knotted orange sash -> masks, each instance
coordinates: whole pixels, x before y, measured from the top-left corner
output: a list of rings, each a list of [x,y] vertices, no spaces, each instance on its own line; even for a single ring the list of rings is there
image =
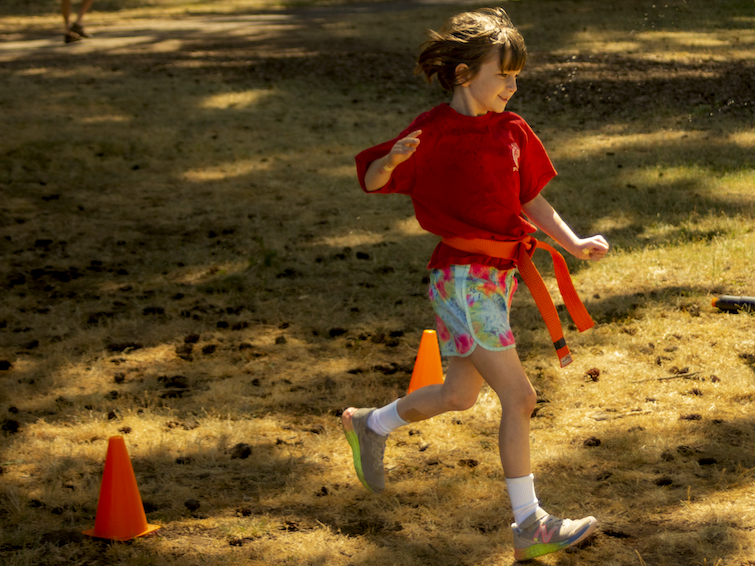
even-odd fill
[[[443,243],[462,251],[510,260],[516,263],[518,270],[533,297],[550,334],[562,368],[573,361],[565,340],[556,308],[540,274],[531,259],[536,249],[541,248],[549,252],[553,260],[558,287],[567,308],[580,333],[594,326],[594,323],[577,294],[570,276],[566,262],[562,255],[553,247],[530,236],[526,236],[520,241],[501,241],[481,239],[471,239],[456,237],[443,237]]]

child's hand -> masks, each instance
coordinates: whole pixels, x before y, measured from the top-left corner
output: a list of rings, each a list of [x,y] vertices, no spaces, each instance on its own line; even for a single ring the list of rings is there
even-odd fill
[[[416,150],[420,142],[419,135],[423,132],[420,130],[415,130],[405,137],[399,140],[394,144],[389,153],[371,163],[366,171],[364,179],[364,187],[367,192],[371,192],[376,191],[385,186],[390,180],[393,170],[399,165],[410,158]]]
[[[420,142],[419,136],[422,132],[421,130],[417,130],[410,133],[408,136],[397,141],[392,148],[388,156],[391,169],[397,166],[410,158],[416,150]]]
[[[610,248],[607,242],[601,235],[591,237],[579,240],[577,253],[571,252],[572,254],[581,259],[598,261],[603,258]]]

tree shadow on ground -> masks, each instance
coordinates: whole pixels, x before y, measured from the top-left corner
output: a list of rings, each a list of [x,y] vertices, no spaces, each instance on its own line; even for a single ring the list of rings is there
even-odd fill
[[[348,173],[318,173],[318,161],[344,167],[332,154],[389,137],[396,124],[382,121],[405,93],[412,103],[400,106],[407,120],[436,97],[411,77],[413,54],[378,47],[367,40],[335,38],[322,31],[309,38],[281,32],[217,39],[207,29],[163,32],[135,28],[126,33],[103,29],[103,49],[61,58],[58,49],[41,49],[5,62],[3,74],[34,86],[41,95],[32,111],[9,90],[0,95],[10,114],[45,125],[36,138],[10,144],[0,161],[10,209],[2,210],[2,252],[11,268],[0,281],[10,299],[0,320],[12,364],[0,377],[8,391],[18,392],[22,412],[5,415],[22,426],[41,420],[64,424],[87,410],[103,416],[138,408],[189,415],[224,377],[207,369],[222,355],[238,395],[250,398],[251,417],[274,410],[288,416],[333,417],[353,393],[343,385],[358,377],[365,388],[359,400],[377,401],[407,385],[421,329],[432,326],[423,269],[434,239],[396,231],[394,222],[412,217],[408,204],[368,203]],[[750,155],[723,135],[752,117],[752,66],[715,62],[669,65],[621,55],[581,56],[542,54],[533,56],[533,71],[519,87],[546,116],[569,114],[574,130],[646,119],[651,132],[654,115],[686,115],[702,107],[723,119],[719,155],[703,166],[722,171],[747,169]],[[658,187],[626,177],[626,161],[618,189],[642,192],[645,198],[624,198],[619,191],[586,188],[582,197],[595,205],[595,223],[618,208],[635,216],[630,224],[605,235],[626,248],[717,238],[726,234],[716,229],[692,229],[684,222],[697,210],[752,217],[752,209],[735,196],[720,196],[693,181],[675,181]],[[388,550],[424,561],[459,563],[480,544],[484,527],[504,541],[502,520],[490,522],[487,510],[466,509],[470,540],[450,549],[439,534],[428,538],[434,546],[405,539],[386,509],[374,514],[344,487],[348,503],[331,504],[335,496],[322,496],[323,505],[293,505],[263,510],[283,522],[297,516],[313,530],[319,520],[331,531],[368,539],[384,549],[354,562],[368,564],[381,560]],[[175,518],[183,503],[161,501],[155,470],[175,466],[175,480],[209,495],[225,487],[233,501],[244,490],[280,489],[292,469],[315,484],[321,469],[279,454],[286,445],[253,445],[267,458],[217,463],[221,449],[185,451],[183,464],[157,454],[137,461],[148,502]],[[275,158],[266,170],[185,185],[186,168],[211,168],[219,158],[242,161],[237,153],[213,153],[228,117],[242,124],[248,137],[268,136],[269,147],[255,158]],[[586,300],[587,308],[601,324],[632,318],[640,307],[672,303],[679,297],[717,292],[715,287],[672,288],[649,284],[644,292]],[[122,91],[107,114],[135,118],[133,133],[120,138],[121,128],[106,120],[85,126],[56,118],[60,100],[75,101],[83,90]],[[270,89],[281,93],[281,106],[211,109],[196,104],[214,89],[191,92],[197,83],[213,83],[217,91]],[[87,392],[55,399],[65,367],[103,364],[102,379]],[[341,120],[297,115],[285,97],[297,99],[307,90],[332,94],[332,101],[309,108],[313,114],[334,113],[328,105],[354,108],[356,119]],[[749,446],[751,422],[690,424],[710,428],[710,438]],[[297,378],[243,374],[246,368],[299,356],[303,369]],[[209,264],[198,282],[163,277],[198,267],[194,254],[220,266],[251,253],[256,257],[234,273]],[[673,456],[687,474],[705,458],[716,458],[718,464],[752,466],[745,448],[741,462],[724,460],[712,440],[695,456]],[[182,128],[175,112],[148,112],[151,92],[164,86],[173,80],[171,106],[192,119]],[[611,469],[610,449],[635,437],[605,436],[602,450],[585,453],[591,466]],[[640,485],[661,490],[655,466],[671,479],[666,491],[683,489],[668,465],[652,461]],[[686,165],[697,141],[667,147],[665,162]],[[165,153],[155,153],[143,138],[150,125],[168,131]],[[662,236],[643,237],[643,228],[662,210],[673,228]],[[337,238],[354,231],[377,233],[389,227],[387,238],[346,245]],[[305,370],[319,358],[350,356],[346,368]],[[302,140],[276,140],[274,125],[300,130]],[[281,21],[312,34],[319,24],[294,16]],[[72,139],[88,145],[94,161],[66,151]],[[324,177],[332,191],[320,194],[304,185],[314,176]],[[157,361],[136,360],[138,353],[163,347],[169,352]],[[607,156],[591,156],[569,166],[572,170],[588,169]],[[109,40],[120,43],[125,35],[136,39],[131,51],[106,47]],[[302,155],[302,145],[315,137],[323,150]],[[540,321],[533,305],[523,305],[521,319]],[[178,52],[152,49],[174,40],[183,42]],[[150,174],[149,160],[177,163]],[[363,223],[343,211],[356,210],[376,217]],[[304,187],[293,203],[283,197],[291,186]],[[558,473],[546,469],[543,484],[558,484]],[[631,162],[637,170],[653,166],[652,157]],[[627,145],[624,149],[652,154],[654,146]],[[642,534],[620,527],[630,542]],[[223,472],[201,478],[210,464]],[[563,65],[562,74],[545,74],[553,65]],[[401,506],[412,509],[412,495],[405,494]],[[90,516],[93,508],[83,506],[76,517]],[[355,129],[367,129],[357,141],[349,137]],[[179,158],[182,151],[192,151],[191,164]],[[593,221],[579,221],[581,230],[590,231]],[[707,493],[721,489],[705,479]],[[609,476],[598,482],[617,490]],[[93,471],[101,462],[81,464]],[[446,561],[433,546],[449,553]]]
[[[713,544],[717,557],[723,559],[738,552],[737,533],[748,532],[753,526],[736,511],[718,513],[715,518],[690,519],[691,510],[696,504],[715,494],[725,495],[730,489],[741,489],[755,464],[750,456],[754,439],[755,422],[749,418],[721,419],[714,414],[703,416],[682,413],[678,417],[678,423],[671,422],[667,425],[680,434],[661,446],[652,440],[641,427],[631,426],[631,420],[618,421],[593,436],[573,439],[581,454],[548,461],[541,485],[553,485],[541,492],[542,499],[557,495],[562,480],[574,473],[594,479],[589,503],[610,499],[613,503],[604,508],[618,509],[622,504],[658,509],[642,522],[628,522],[618,513],[601,523],[600,538],[612,537],[630,550],[636,549],[648,563],[684,557],[690,561],[709,559],[707,544]],[[636,465],[627,470],[619,453],[628,449],[635,453]],[[734,452],[732,446],[743,447]],[[577,460],[579,470],[574,469]]]
[[[281,489],[291,475],[313,476],[308,483],[317,488],[317,470],[279,454],[276,446],[252,445],[254,458],[219,463],[217,454],[188,450],[168,477],[163,472],[171,467],[163,455],[143,456],[133,462],[150,521],[168,522],[182,519],[237,516],[268,523],[259,535],[219,537],[232,554],[236,547],[254,547],[261,536],[280,540],[322,529],[330,534],[361,539],[369,549],[354,557],[355,563],[369,564],[385,556],[404,556],[420,562],[431,560],[438,564],[466,564],[469,556],[480,556],[479,548],[486,547],[491,556],[511,552],[502,548],[510,544],[508,513],[499,512],[507,506],[504,500],[470,504],[462,510],[450,507],[455,491],[472,477],[462,466],[440,471],[441,481],[429,481],[424,491],[417,492],[400,481],[380,497],[363,492],[361,486],[323,485],[315,503],[286,502],[276,505],[254,503],[257,497]],[[706,557],[699,541],[715,542],[717,557],[723,558],[739,550],[731,534],[752,527],[738,515],[718,513],[712,522],[690,524],[683,516],[674,519],[675,514],[713,494],[741,485],[735,476],[755,467],[751,457],[754,425],[752,419],[725,420],[707,418],[686,422],[686,436],[669,442],[669,446],[641,449],[640,462],[631,470],[624,467],[621,452],[629,446],[653,445],[643,439],[644,432],[626,423],[625,429],[614,426],[598,434],[600,442],[578,448],[565,457],[550,460],[537,474],[543,500],[561,514],[559,493],[568,477],[583,476],[594,477],[594,488],[584,505],[611,509],[625,504],[653,506],[665,501],[664,511],[642,523],[628,523],[617,513],[607,520],[601,518],[601,530],[581,547],[630,555],[637,549],[646,560],[674,559],[683,555],[693,561]],[[429,531],[421,542],[404,532],[415,521],[427,522],[426,513],[453,514],[461,527],[450,540],[445,533]],[[181,501],[169,501],[160,495],[161,485],[167,481],[185,486],[188,495],[200,502],[213,498],[218,491],[227,492],[226,502],[188,511]],[[75,521],[93,514],[93,507],[54,507],[55,501],[32,500],[33,512],[69,515]],[[53,545],[77,544],[85,552],[97,552],[99,545],[51,531],[39,535]],[[100,466],[99,461],[81,464],[93,469]],[[736,456],[732,456],[731,445],[742,447]],[[165,531],[166,538],[179,535]],[[448,488],[448,503],[443,503]],[[224,552],[215,553],[218,561]],[[260,459],[260,450],[268,455]],[[668,537],[676,541],[669,546]],[[691,497],[689,486],[695,486]]]

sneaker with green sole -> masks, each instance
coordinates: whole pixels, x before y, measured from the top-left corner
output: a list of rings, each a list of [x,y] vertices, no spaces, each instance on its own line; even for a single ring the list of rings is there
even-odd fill
[[[593,533],[597,527],[597,520],[592,516],[578,520],[560,519],[549,514],[540,508],[539,508],[519,525],[513,524],[514,544],[515,549],[514,556],[517,561],[525,561],[573,546],[581,542]]]
[[[354,466],[358,477],[365,488],[374,493],[381,493],[385,487],[384,469],[383,460],[387,436],[379,435],[367,427],[367,420],[375,408],[361,409],[351,407],[344,410],[341,419],[344,432],[352,450]]]

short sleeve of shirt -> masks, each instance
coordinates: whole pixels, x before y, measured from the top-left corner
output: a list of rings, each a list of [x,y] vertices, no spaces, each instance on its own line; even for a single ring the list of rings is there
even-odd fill
[[[521,138],[522,153],[519,164],[520,184],[520,193],[519,197],[522,204],[529,202],[537,196],[550,180],[556,176],[556,171],[541,141],[524,120],[518,119],[517,124]]]

